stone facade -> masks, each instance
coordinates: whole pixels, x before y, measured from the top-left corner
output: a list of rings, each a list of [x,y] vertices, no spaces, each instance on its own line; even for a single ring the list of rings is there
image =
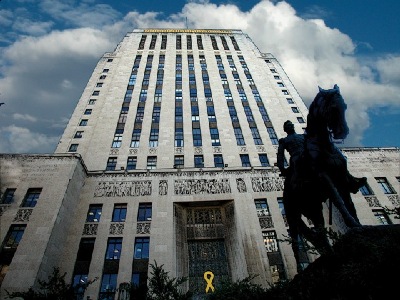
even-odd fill
[[[107,53],[99,61],[53,155],[0,155],[0,228],[1,251],[9,256],[1,261],[1,299],[5,298],[5,291],[21,291],[37,285],[39,279],[46,279],[54,267],[59,267],[71,281],[79,275],[99,279],[89,286],[84,295],[96,300],[104,287],[105,275],[114,275],[114,287],[148,273],[148,264],[155,261],[174,277],[189,276],[188,287],[204,290],[204,272],[207,268],[216,274],[214,281],[216,286],[224,279],[238,280],[250,275],[258,275],[253,281],[266,286],[280,279],[291,279],[296,273],[296,264],[290,245],[282,241],[288,236],[286,219],[281,204],[283,181],[276,167],[276,139],[284,136],[282,125],[287,118],[293,121],[299,133],[305,127],[300,118],[306,119],[307,109],[279,63],[272,55],[260,53],[248,36],[237,30],[196,30],[135,30],[127,35],[112,53]],[[399,206],[399,148],[347,148],[342,151],[348,159],[349,170],[355,176],[368,178],[368,189],[352,196],[362,225],[377,225],[387,222],[400,223],[392,216],[385,216],[383,208]],[[182,78],[184,146],[174,146],[175,74],[176,54],[182,54]],[[152,117],[159,54],[165,55],[162,103],[159,122],[158,147],[149,147],[150,128],[154,128]],[[131,140],[146,66],[146,57],[154,55],[139,147],[131,147]],[[193,55],[196,81],[200,128],[202,133],[202,146],[193,146],[188,64],[187,55]],[[221,146],[212,146],[209,128],[208,101],[204,98],[201,56],[205,57]],[[142,57],[125,122],[121,143],[114,147],[113,140],[121,120],[121,110],[134,61],[138,54]],[[229,84],[246,144],[238,146],[222,84]],[[339,233],[348,230],[334,207],[330,225],[327,202],[323,211],[328,225]],[[243,110],[234,75],[238,74],[243,89],[247,96],[253,119]],[[148,241],[149,257],[139,259],[140,254],[136,248],[137,241]],[[215,55],[220,55],[229,83],[222,83]],[[250,127],[256,124],[263,144],[255,144]],[[193,155],[204,155],[204,166],[195,168]],[[214,154],[223,155],[223,167],[214,167]],[[147,164],[148,156],[157,156],[156,168],[150,169]],[[268,110],[269,121],[264,120],[258,109],[263,105]],[[136,157],[135,169],[128,170],[127,157]],[[303,253],[303,263],[312,262],[317,256]],[[184,157],[184,164],[174,168],[176,154]],[[261,165],[259,154],[267,154],[269,166]],[[250,166],[244,166],[239,154],[248,154]],[[167,36],[167,48],[160,51],[160,42],[163,35]],[[192,35],[193,49],[187,50],[185,38]],[[153,35],[158,37],[154,51],[148,48]],[[182,49],[176,50],[176,35],[182,36]],[[219,50],[212,49],[212,35],[218,39]],[[242,64],[240,56],[246,60],[246,68],[251,72],[251,82]],[[148,35],[143,49],[137,49],[143,35]],[[196,48],[197,35],[202,37],[203,49]],[[230,50],[224,50],[221,36],[227,38]],[[253,97],[254,85],[262,98],[261,102]],[[106,170],[109,158],[116,158],[111,170]],[[10,232],[21,234],[20,238],[10,239]],[[239,44],[240,50],[233,48],[233,39]],[[88,120],[86,126],[79,126],[82,119]],[[147,208],[152,214],[143,218]],[[90,247],[90,258],[84,255]],[[276,136],[267,132],[272,127]],[[125,214],[114,219],[117,212]],[[235,66],[228,59],[231,54]]]

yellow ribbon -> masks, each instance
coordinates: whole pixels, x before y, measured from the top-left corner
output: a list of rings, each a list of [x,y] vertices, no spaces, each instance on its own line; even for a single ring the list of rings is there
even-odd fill
[[[214,276],[214,274],[210,271],[206,271],[204,274],[204,278],[207,283],[207,285],[205,291],[207,294],[209,290],[210,289],[211,289],[213,293],[215,289],[212,284],[212,283]]]

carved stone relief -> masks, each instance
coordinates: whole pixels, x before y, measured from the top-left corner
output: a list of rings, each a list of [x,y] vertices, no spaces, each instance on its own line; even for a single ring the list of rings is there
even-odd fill
[[[111,223],[110,226],[109,230],[109,234],[116,235],[122,235],[123,233],[124,227],[124,223]]]
[[[104,181],[98,183],[97,187],[95,188],[94,197],[115,197],[134,196],[138,196],[151,195],[152,189],[152,185],[151,181],[115,181],[117,182],[109,181]]]
[[[138,149],[136,148],[132,148],[130,149],[129,150],[129,154],[137,154],[138,153]]]
[[[213,147],[213,153],[222,153],[222,148],[220,147]]]
[[[258,146],[256,146],[257,152],[265,152],[265,147],[260,145]]]
[[[202,147],[195,147],[194,149],[194,153],[197,154],[202,154],[203,152],[203,151]]]
[[[157,148],[150,148],[149,150],[149,154],[157,154]]]
[[[0,205],[0,216],[2,216],[3,212],[7,210],[10,205]]]
[[[168,184],[167,180],[160,180],[159,185],[159,194],[160,196],[167,195],[168,191]]]
[[[180,154],[184,153],[184,148],[182,147],[175,147],[175,154]]]
[[[231,188],[228,179],[224,178],[220,179],[195,179],[175,180],[174,185],[174,193],[177,195],[181,195],[204,194],[212,194],[231,193]]]
[[[280,177],[253,177],[252,179],[251,177],[253,191],[256,192],[264,192],[279,191],[283,191],[283,186],[284,182],[282,178]]]
[[[113,148],[110,150],[110,155],[118,155],[119,153],[119,149]]]
[[[260,216],[259,221],[261,228],[262,229],[266,229],[274,227],[273,223],[272,218],[271,216],[267,216],[265,217],[261,217]]]
[[[29,218],[33,211],[33,209],[19,209],[13,221],[16,222],[28,222],[29,220]]]
[[[240,152],[245,153],[247,153],[247,147],[245,146],[241,146],[240,148]]]
[[[150,234],[151,224],[151,222],[138,222],[137,225],[136,234]]]
[[[237,188],[240,193],[247,192],[246,184],[245,183],[243,179],[241,178],[237,178],[236,180]]]
[[[95,235],[97,234],[98,224],[96,223],[86,223],[84,226],[83,233],[81,234],[86,235]]]
[[[395,206],[399,206],[400,202],[399,200],[399,196],[396,194],[392,194],[394,195],[387,195],[390,202]]]
[[[365,196],[365,200],[366,200],[370,208],[371,207],[380,207],[381,205],[379,201],[376,196]]]

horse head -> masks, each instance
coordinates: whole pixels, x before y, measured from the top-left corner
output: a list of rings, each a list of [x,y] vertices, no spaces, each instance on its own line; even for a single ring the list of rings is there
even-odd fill
[[[346,122],[345,113],[347,106],[342,96],[341,96],[339,87],[335,84],[332,89],[325,90],[319,87],[319,92],[316,97],[320,100],[318,102],[320,106],[318,110],[322,115],[322,119],[324,119],[327,127],[333,136],[334,139],[345,139],[349,133],[349,129]]]

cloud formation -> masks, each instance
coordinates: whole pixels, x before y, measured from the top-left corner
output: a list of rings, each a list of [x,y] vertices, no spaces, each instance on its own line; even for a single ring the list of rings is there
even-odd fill
[[[329,28],[322,19],[317,19],[318,9],[311,15],[300,17],[289,3],[263,0],[248,11],[242,11],[233,4],[217,5],[204,1],[187,3],[180,12],[166,16],[156,12],[141,13],[132,11],[123,16],[109,5],[92,5],[92,1],[68,1],[42,0],[39,8],[51,17],[52,21],[36,21],[32,19],[25,19],[26,24],[32,24],[29,30],[20,29],[20,36],[2,35],[0,41],[15,39],[0,52],[0,102],[7,102],[0,109],[0,153],[52,152],[98,60],[104,52],[112,51],[127,32],[134,28],[183,28],[187,17],[190,28],[227,28],[240,29],[249,35],[261,51],[271,53],[279,60],[305,102],[309,104],[317,92],[317,85],[327,89],[337,82],[348,104],[347,115],[350,133],[346,143],[350,146],[361,146],[362,136],[369,124],[368,110],[382,106],[398,108],[400,104],[400,55],[396,53],[372,59],[359,59],[355,53],[357,46],[350,37],[336,29]],[[17,12],[0,11],[0,24],[16,27],[12,20],[18,17]],[[55,29],[60,22],[66,25],[67,29]]]

